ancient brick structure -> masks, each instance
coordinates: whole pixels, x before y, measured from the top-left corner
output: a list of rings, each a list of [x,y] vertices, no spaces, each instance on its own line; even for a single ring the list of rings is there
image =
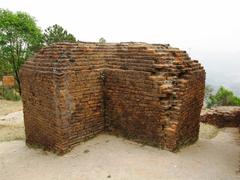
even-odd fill
[[[201,115],[201,122],[211,124],[216,126],[220,128],[225,127],[240,127],[240,107],[234,106],[217,106],[219,107],[214,107],[210,109],[206,109],[202,110]]]
[[[205,73],[198,61],[190,59],[186,52],[167,45],[139,43],[108,43],[104,44],[79,42],[75,44],[65,43],[52,45],[43,49],[23,65],[21,72],[22,96],[24,107],[24,116],[26,135],[26,143],[31,144],[37,144],[49,149],[64,153],[71,149],[75,145],[90,138],[103,131],[110,131],[140,142],[158,146],[164,149],[174,151],[185,145],[195,142],[198,138],[200,113],[203,101],[204,91]]]

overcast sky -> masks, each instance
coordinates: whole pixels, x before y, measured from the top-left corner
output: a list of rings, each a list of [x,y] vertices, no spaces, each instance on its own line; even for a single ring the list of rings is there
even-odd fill
[[[24,11],[35,17],[39,26],[43,29],[54,24],[58,24],[62,26],[77,37],[80,41],[98,41],[99,37],[104,37],[108,42],[137,41],[155,43],[168,43],[174,46],[188,51],[191,57],[199,60],[204,64],[209,75],[210,82],[214,81],[225,84],[229,82],[230,78],[234,77],[233,81],[237,81],[240,90],[240,0],[142,0],[48,0],[41,0],[37,1],[29,0],[0,0],[0,7],[15,11]]]

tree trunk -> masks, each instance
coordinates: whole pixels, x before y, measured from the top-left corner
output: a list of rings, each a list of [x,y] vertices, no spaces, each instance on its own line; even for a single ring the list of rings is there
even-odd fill
[[[19,75],[17,65],[16,67],[14,55],[12,53],[12,59],[13,71],[15,75],[15,80],[16,78],[19,93],[21,96],[21,88]]]
[[[20,81],[19,74],[17,70],[14,70],[15,76],[15,78],[17,82],[19,94],[21,95],[21,86]]]

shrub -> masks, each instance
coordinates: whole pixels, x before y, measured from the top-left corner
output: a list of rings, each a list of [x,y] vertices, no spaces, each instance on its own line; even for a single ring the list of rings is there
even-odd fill
[[[222,86],[218,89],[218,90],[216,94],[215,95],[211,95],[208,100],[207,103],[207,107],[209,108],[213,106],[240,106],[240,98],[234,95],[234,93],[230,90],[227,89]]]
[[[3,99],[9,100],[16,101],[20,100],[21,98],[18,92],[15,92],[17,91],[13,88],[10,89],[6,88],[2,87],[4,86],[0,86],[0,97]]]

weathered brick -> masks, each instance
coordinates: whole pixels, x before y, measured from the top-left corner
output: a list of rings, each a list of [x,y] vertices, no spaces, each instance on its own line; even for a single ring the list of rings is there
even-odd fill
[[[203,109],[201,112],[201,119],[200,117],[201,122],[211,124],[216,126],[220,128],[225,127],[240,127],[240,107],[234,106],[217,106],[219,107],[215,107],[208,109]]]
[[[22,96],[24,108],[24,117],[27,143],[40,145],[47,149],[51,149],[63,153],[68,151],[75,145],[90,138],[103,131],[110,131],[140,142],[159,146],[172,152],[184,145],[192,143],[198,139],[200,113],[203,101],[204,92],[205,72],[199,63],[190,59],[186,52],[166,45],[139,43],[121,43],[117,44],[109,43],[104,44],[79,42],[74,44],[68,43],[60,43],[44,48],[31,59],[24,64],[21,70]]]

